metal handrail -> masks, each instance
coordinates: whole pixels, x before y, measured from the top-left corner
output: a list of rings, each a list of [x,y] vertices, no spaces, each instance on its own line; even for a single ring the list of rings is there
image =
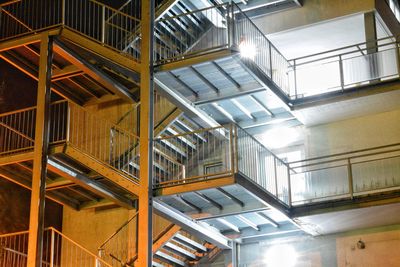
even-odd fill
[[[372,41],[365,42],[347,46],[338,48],[310,55],[294,58],[287,61],[292,62],[297,62],[304,59],[316,57],[321,55],[328,54],[338,51],[345,50],[351,48],[357,48],[353,50],[324,57],[318,57],[318,58],[307,61],[303,61],[300,63],[296,63],[296,67],[299,66],[309,64],[314,62],[326,60],[332,58],[338,58],[336,57],[352,54],[366,50],[371,49],[378,48],[386,46],[394,45],[395,44],[399,44],[399,43],[394,36],[390,36]],[[389,40],[387,39],[392,40],[390,43],[378,44],[378,42],[384,40]],[[370,44],[368,43],[372,43],[373,45],[369,47],[361,48],[359,47],[363,45]]]
[[[260,36],[262,36],[269,44],[272,47],[277,51],[279,55],[283,57],[288,63],[290,65],[291,65],[289,61],[275,46],[265,35],[251,19],[247,16],[245,12],[243,12],[239,6],[234,2],[232,2],[232,6],[233,4],[239,11],[241,16],[245,17],[254,27],[259,32]]]
[[[123,224],[112,234],[99,246],[98,250],[104,249],[103,248],[106,243],[107,243],[115,236],[127,225],[135,218],[139,215],[139,211],[135,212],[133,216],[127,221]]]
[[[387,151],[381,151],[376,153],[372,153],[365,155],[352,156],[348,157],[345,155],[348,155],[360,153],[367,152],[375,150],[389,148],[393,147],[400,146],[400,143],[395,143],[387,145],[374,147],[370,148],[362,149],[346,152],[333,154],[329,155],[325,155],[317,157],[309,158],[301,160],[289,162],[288,163],[289,166],[296,164],[325,159],[338,157],[342,156],[346,156],[345,157],[321,162],[322,163],[329,163],[333,161],[340,161],[353,158],[363,157],[364,156],[385,153],[389,152]],[[294,166],[291,168],[298,168],[310,166],[310,164],[305,164],[307,165]],[[318,162],[319,163],[314,163],[316,164],[320,163]]]

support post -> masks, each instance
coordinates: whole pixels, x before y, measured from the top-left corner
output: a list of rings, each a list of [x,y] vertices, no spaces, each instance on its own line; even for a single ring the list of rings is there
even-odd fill
[[[152,170],[153,126],[153,99],[154,95],[153,82],[153,40],[154,18],[154,0],[142,0],[141,37],[141,60],[140,89],[140,99],[141,103],[140,108],[140,176],[138,229],[138,266],[143,267],[147,266],[152,267],[152,188]]]
[[[233,241],[232,244],[232,262],[231,266],[233,267],[237,267],[239,266],[238,263],[238,245],[237,243]]]
[[[377,35],[376,26],[375,15],[374,11],[372,11],[364,14],[364,20],[366,48],[367,59],[370,77],[370,81],[376,81],[379,75],[379,69],[378,58],[376,54],[378,51],[377,45],[376,39],[377,41]]]
[[[41,37],[40,51],[39,74],[38,84],[36,117],[33,167],[33,171],[31,197],[29,233],[28,254],[28,267],[42,267],[42,257],[43,249],[42,245],[44,228],[45,187],[45,183],[47,174],[47,161],[49,130],[49,117],[51,76],[52,58],[53,56],[52,47],[53,39],[46,34]]]
[[[354,192],[353,177],[351,161],[352,160],[348,159],[347,162],[348,179],[349,193],[352,200],[354,197]]]
[[[344,90],[344,73],[343,64],[342,55],[339,55],[339,65],[340,81],[340,85],[343,92]]]

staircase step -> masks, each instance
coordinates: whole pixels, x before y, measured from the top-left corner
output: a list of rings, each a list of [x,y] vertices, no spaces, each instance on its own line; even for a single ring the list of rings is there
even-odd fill
[[[189,259],[195,260],[197,258],[195,254],[194,254],[189,251],[185,250],[185,249],[170,242],[168,242],[162,247],[165,249],[173,253],[178,255],[179,256]]]
[[[154,256],[154,257],[159,259],[164,262],[167,262],[169,264],[181,266],[186,266],[185,262],[182,261],[176,258],[161,251],[157,251]]]
[[[165,266],[157,262],[153,261],[152,264],[153,267],[165,267]]]
[[[174,236],[173,240],[178,243],[183,245],[191,249],[193,249],[199,251],[207,252],[207,248],[201,244],[191,239],[186,237],[179,233]]]

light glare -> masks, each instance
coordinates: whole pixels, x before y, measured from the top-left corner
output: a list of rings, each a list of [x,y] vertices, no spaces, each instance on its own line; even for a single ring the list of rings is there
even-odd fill
[[[254,59],[254,58],[256,54],[256,48],[253,44],[244,42],[243,42],[239,45],[239,49],[240,51],[241,57],[245,58]]]
[[[270,247],[267,252],[264,259],[267,267],[294,267],[296,263],[298,255],[294,248],[292,246],[285,244],[281,244],[283,245],[278,245]]]

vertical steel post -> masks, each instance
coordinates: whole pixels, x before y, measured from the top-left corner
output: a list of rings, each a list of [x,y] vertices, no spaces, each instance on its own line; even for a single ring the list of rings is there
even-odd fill
[[[354,196],[353,179],[352,168],[350,159],[347,159],[347,167],[348,175],[348,179],[349,193],[352,200]]]
[[[61,10],[62,14],[61,13],[62,18],[62,22],[61,20],[62,25],[65,25],[65,14],[66,16],[65,12],[66,14],[65,4],[65,0],[62,0],[61,6]]]
[[[288,181],[288,204],[290,208],[292,205],[292,197],[291,182],[291,178],[289,165],[287,165],[287,169]]]
[[[400,77],[400,57],[399,44],[396,39],[395,47],[396,51],[396,55],[397,69],[399,77]]]
[[[105,16],[106,18],[105,14],[106,10],[105,9],[105,5],[102,5],[102,16],[101,20],[102,19],[101,23],[102,27],[101,31],[102,31],[101,41],[104,45],[105,41],[105,37],[106,33],[105,34],[106,23]]]
[[[51,233],[51,238],[50,255],[50,267],[54,267],[54,258],[55,242],[55,233],[53,229],[50,229]]]
[[[139,229],[138,234],[138,266],[144,267],[145,266],[152,267],[152,183],[153,131],[153,100],[154,96],[153,81],[153,41],[154,19],[154,0],[142,0],[141,31],[141,62],[140,85],[140,133],[139,137],[140,143],[140,170],[139,209],[138,225]]]
[[[277,161],[275,157],[274,158],[274,168],[275,184],[276,196],[279,200],[278,191],[278,180],[277,165]]]
[[[41,38],[40,51],[39,72],[36,115],[35,136],[32,182],[30,213],[28,252],[28,267],[41,267],[42,261],[43,246],[42,246],[44,227],[45,186],[47,171],[47,161],[49,130],[49,116],[50,98],[51,92],[50,88],[51,84],[51,72],[53,53],[52,48],[53,40],[47,34],[43,34]]]
[[[238,263],[238,244],[234,241],[232,241],[232,262],[231,266],[233,267],[237,267],[239,266]]]
[[[297,73],[296,64],[296,60],[293,60],[293,71],[294,83],[295,95],[294,93],[295,99],[297,99],[298,93],[297,94],[298,89],[297,86],[298,88],[297,81]]]
[[[343,64],[342,55],[339,55],[339,64],[340,80],[340,85],[342,90],[344,90],[344,75]]]

